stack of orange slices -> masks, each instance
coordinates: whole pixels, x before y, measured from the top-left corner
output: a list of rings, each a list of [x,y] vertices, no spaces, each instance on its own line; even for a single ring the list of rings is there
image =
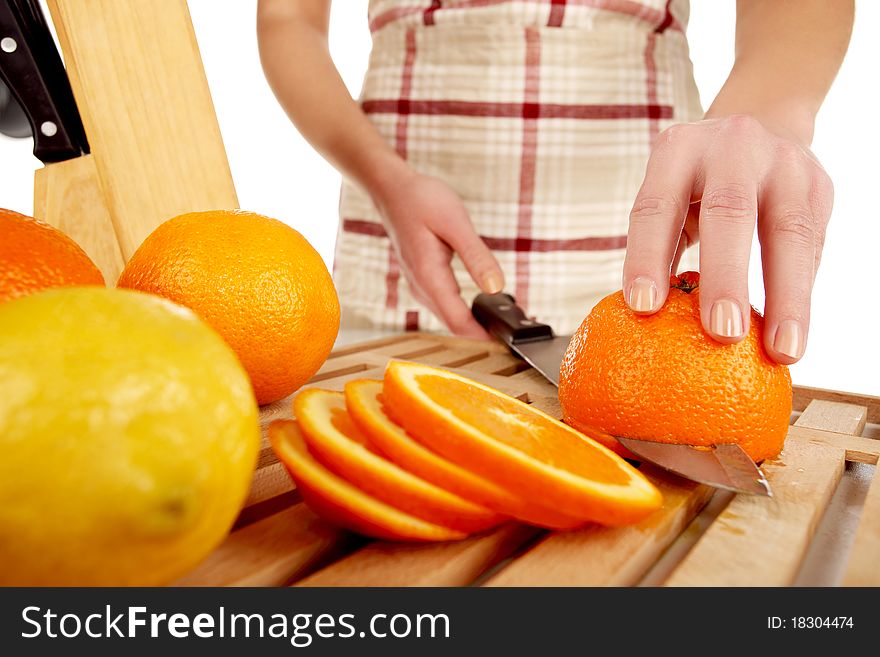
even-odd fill
[[[569,529],[591,522],[617,526],[639,522],[662,505],[661,494],[642,474],[610,449],[525,403],[453,372],[412,362],[391,361],[382,381],[364,379],[349,381],[342,392],[310,388],[298,394],[293,403],[296,420],[277,420],[268,427],[271,445],[292,476],[306,504],[325,519],[362,534],[387,540],[408,541],[455,540],[515,520],[551,529]]]

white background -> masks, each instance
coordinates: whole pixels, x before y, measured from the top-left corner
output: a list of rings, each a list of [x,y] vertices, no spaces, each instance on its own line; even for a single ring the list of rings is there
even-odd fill
[[[880,317],[880,277],[877,264],[880,241],[880,174],[876,156],[880,153],[880,95],[877,90],[880,47],[876,29],[880,22],[880,3],[868,0],[858,2],[855,31],[846,61],[818,119],[814,150],[835,182],[836,199],[823,262],[815,287],[809,347],[804,359],[791,370],[796,383],[880,395],[878,328]],[[302,232],[330,263],[336,230],[339,177],[299,136],[276,103],[262,75],[256,46],[254,0],[189,0],[190,8],[238,193],[241,207],[279,218]],[[732,64],[735,11],[733,0],[692,0],[692,17],[688,32],[697,81],[706,107],[721,86]],[[331,49],[335,60],[353,95],[357,95],[370,46],[366,20],[366,0],[336,0],[332,14]],[[34,169],[40,165],[31,154],[31,142],[0,137],[0,206],[31,213]],[[752,304],[760,309],[764,302],[757,251],[753,253],[751,283]]]

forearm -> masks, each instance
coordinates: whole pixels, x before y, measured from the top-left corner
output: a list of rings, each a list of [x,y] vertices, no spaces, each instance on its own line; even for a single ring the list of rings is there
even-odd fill
[[[260,55],[266,77],[278,100],[294,124],[311,145],[348,178],[375,196],[407,168],[404,162],[381,136],[351,97],[330,56],[327,38],[330,0],[258,0],[258,32]]]
[[[794,2],[779,0],[737,0],[736,50],[735,64],[724,86],[707,112],[707,117],[714,118],[736,114],[748,114],[756,117],[769,129],[806,145],[812,140],[815,117],[840,66],[848,45],[852,27],[854,10],[853,0],[801,0]]]

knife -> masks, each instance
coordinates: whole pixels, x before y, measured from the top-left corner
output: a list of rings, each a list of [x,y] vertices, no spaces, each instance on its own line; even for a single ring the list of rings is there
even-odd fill
[[[640,458],[686,478],[718,488],[749,494],[772,496],[771,489],[762,472],[745,452],[736,444],[721,444],[710,448],[687,445],[662,443],[623,437],[615,437],[625,448]],[[528,318],[512,296],[506,293],[488,294],[482,293],[475,298],[472,305],[472,315],[488,332],[503,343],[514,353],[522,358],[554,385],[558,386],[560,366],[571,336],[556,336],[549,325]]]
[[[0,0],[0,132],[13,137],[34,136],[34,155],[45,164],[66,161],[90,152],[85,133],[65,69],[37,0]]]

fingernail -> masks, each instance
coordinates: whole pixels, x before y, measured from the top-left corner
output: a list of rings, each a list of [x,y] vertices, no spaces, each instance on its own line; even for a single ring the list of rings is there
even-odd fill
[[[718,336],[731,338],[740,337],[743,333],[743,322],[742,313],[739,304],[729,299],[723,299],[718,301],[713,305],[710,316],[710,323],[712,332]]]
[[[501,275],[495,271],[486,275],[483,280],[483,291],[490,294],[494,294],[502,291],[503,287],[503,279]]]
[[[637,277],[631,284],[628,300],[628,304],[633,311],[640,312],[649,312],[654,310],[657,302],[657,289],[655,284],[649,279],[642,277]]]
[[[792,320],[785,320],[779,323],[774,340],[774,346],[775,350],[792,358],[796,359],[801,357],[804,345],[803,342],[803,334],[799,322]]]

